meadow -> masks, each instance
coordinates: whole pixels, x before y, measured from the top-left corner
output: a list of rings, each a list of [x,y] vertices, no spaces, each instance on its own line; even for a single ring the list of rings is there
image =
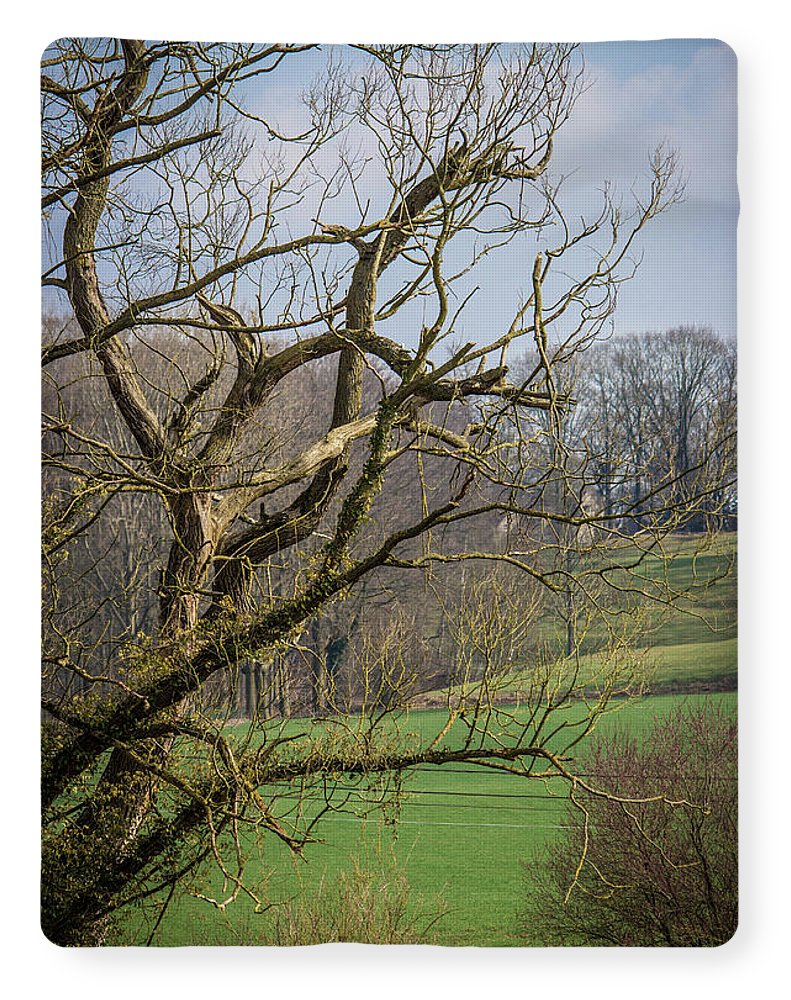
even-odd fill
[[[302,859],[295,858],[284,844],[269,836],[260,848],[251,843],[246,876],[275,907],[259,915],[244,897],[223,911],[185,893],[170,905],[150,941],[155,945],[278,943],[278,906],[294,900],[320,914],[322,896],[331,908],[339,887],[404,894],[406,939],[424,936],[436,944],[504,946],[524,943],[517,930],[517,916],[524,893],[530,890],[521,866],[562,831],[569,822],[566,786],[456,765],[442,768],[416,767],[405,780],[394,805],[360,816],[375,800],[375,792],[364,785],[338,782],[332,793],[351,796],[345,806],[323,818],[318,842],[307,845]],[[681,704],[693,708],[705,701],[736,712],[736,693],[649,696],[628,704],[599,721],[599,736],[622,730],[635,736]],[[158,913],[155,907],[130,913],[118,932],[127,943],[148,941]],[[220,900],[229,890],[216,871],[209,866],[191,888]],[[442,725],[442,711],[430,710],[416,713],[410,724],[431,731]],[[308,815],[323,803],[323,799],[301,804]],[[288,797],[278,800],[282,814],[288,813]],[[408,890],[396,883],[400,874],[407,880]]]
[[[381,782],[340,777],[318,795],[301,798],[293,788],[270,788],[278,815],[287,817],[294,808],[310,818],[329,800],[335,804],[317,829],[318,842],[308,844],[301,859],[274,837],[248,843],[247,877],[270,907],[259,914],[245,897],[220,910],[195,895],[223,898],[230,888],[210,865],[177,893],[163,912],[161,898],[144,908],[127,912],[115,930],[115,943],[165,945],[233,945],[312,943],[328,933],[343,940],[335,911],[364,904],[375,911],[375,922],[396,921],[390,940],[423,940],[444,945],[514,946],[530,942],[518,927],[518,913],[530,885],[530,861],[564,831],[570,821],[566,785],[455,764],[451,766],[413,768],[384,808],[380,807]],[[644,697],[612,701],[610,711],[599,719],[591,739],[624,731],[637,736],[680,705],[692,709],[705,703],[736,713],[736,579],[731,567],[735,539],[724,539],[704,555],[685,554],[683,542],[670,568],[680,589],[695,580],[717,580],[710,586],[702,586],[691,615],[658,616],[644,638],[651,662],[651,679]],[[399,721],[403,732],[425,735],[440,731],[447,714],[440,708],[407,711]],[[519,719],[524,708],[503,709],[503,718]],[[508,701],[506,684],[498,700]]]

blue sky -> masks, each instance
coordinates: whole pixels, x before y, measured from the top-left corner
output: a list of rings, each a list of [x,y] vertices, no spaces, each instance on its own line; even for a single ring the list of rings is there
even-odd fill
[[[569,176],[562,193],[571,212],[596,212],[602,183],[610,180],[627,204],[633,190],[645,190],[649,153],[661,142],[677,149],[687,182],[685,201],[651,223],[641,237],[642,262],[635,279],[622,286],[613,325],[616,332],[661,330],[688,323],[710,327],[727,338],[736,335],[736,226],[739,206],[736,179],[737,110],[736,91],[736,57],[727,45],[715,39],[673,39],[660,41],[591,43],[582,46],[588,87],[558,137],[552,170]],[[479,340],[495,336],[510,322],[518,292],[525,289],[535,247],[526,242],[480,270],[485,282],[458,336]],[[329,46],[283,65],[283,71],[264,82],[259,102],[286,127],[297,128],[302,117],[296,99],[314,74],[320,76],[326,57],[343,58],[352,72],[357,56],[344,47]],[[392,331],[392,335],[409,342],[409,333]],[[487,332],[481,329],[481,316],[492,324]],[[356,220],[331,219],[353,225]]]
[[[687,181],[686,200],[652,222],[640,238],[641,265],[635,278],[622,286],[612,328],[621,333],[668,329],[685,323],[706,326],[729,338],[736,334],[736,222],[739,208],[736,186],[736,60],[730,48],[716,39],[594,43],[582,46],[587,86],[572,115],[557,137],[551,171],[568,176],[563,188],[563,203],[570,216],[597,214],[602,184],[610,181],[627,206],[633,191],[646,190],[648,156],[662,142],[677,149]],[[527,238],[484,262],[475,276],[481,287],[459,325],[457,337],[482,341],[504,333],[529,286],[532,259],[539,246]],[[342,59],[352,73],[360,56],[345,46],[328,46],[284,62],[278,72],[252,86],[246,101],[286,131],[300,131],[305,121],[300,95],[314,78],[321,80],[327,58]],[[409,344],[420,325],[418,314],[411,314],[415,331],[408,320],[384,332]],[[358,218],[345,218],[342,201],[329,208],[338,215],[322,220],[356,225]],[[309,229],[312,212],[306,208],[305,227]]]
[[[578,183],[595,183],[596,176],[609,176],[624,190],[637,178],[647,150],[662,140],[677,148],[687,177],[687,200],[656,221],[645,234],[643,262],[637,277],[623,289],[616,318],[616,330],[663,329],[686,322],[710,326],[725,336],[736,335],[736,225],[739,207],[736,180],[737,117],[735,56],[728,46],[716,40],[674,40],[655,42],[621,42],[584,45],[584,52],[592,85],[581,100],[574,117],[559,141],[557,163],[579,164]]]
[[[684,324],[706,325],[728,338],[736,335],[736,226],[739,208],[736,177],[737,105],[736,57],[727,45],[715,39],[673,39],[660,41],[591,43],[582,46],[589,86],[558,137],[552,170],[569,176],[563,195],[573,210],[593,212],[599,206],[598,193],[604,181],[611,181],[627,202],[631,191],[646,188],[648,154],[661,142],[677,149],[687,181],[685,201],[653,222],[641,237],[642,263],[636,277],[621,288],[614,327],[617,332],[661,330]],[[476,315],[496,316],[498,327],[507,322],[512,289],[523,288],[532,263],[515,248],[513,254],[498,258],[494,287],[479,293],[477,307],[469,310],[469,329],[459,333],[481,339],[475,323]],[[332,46],[303,60],[294,60],[260,95],[268,106],[280,99],[284,126],[297,111],[294,99],[313,73],[318,73]],[[353,64],[354,56],[337,47],[335,53]]]

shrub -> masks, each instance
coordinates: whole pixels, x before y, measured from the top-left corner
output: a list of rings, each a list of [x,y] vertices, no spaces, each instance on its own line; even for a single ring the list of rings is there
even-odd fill
[[[394,856],[385,856],[383,851],[376,849],[353,858],[350,869],[342,871],[334,878],[323,878],[316,890],[300,894],[292,900],[273,908],[273,921],[262,943],[281,945],[307,945],[331,942],[353,942],[373,944],[401,944],[434,943],[433,928],[448,910],[441,899],[430,905],[413,895],[406,876]]]
[[[600,743],[592,752],[585,782],[592,789],[614,793],[609,797],[577,789],[571,827],[551,848],[524,868],[529,897],[520,916],[520,930],[527,943],[629,946],[714,946],[724,943],[735,933],[738,916],[737,750],[736,722],[710,706],[695,711],[683,707],[668,717],[657,719],[641,744],[624,734]]]

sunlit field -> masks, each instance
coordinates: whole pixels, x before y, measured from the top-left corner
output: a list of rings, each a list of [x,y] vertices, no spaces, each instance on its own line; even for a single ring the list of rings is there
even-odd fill
[[[247,878],[273,907],[258,915],[244,897],[223,911],[183,891],[171,902],[153,934],[165,896],[143,909],[127,913],[116,929],[116,942],[159,945],[244,945],[279,943],[275,929],[279,905],[296,898],[304,905],[321,896],[330,897],[340,878],[351,877],[357,865],[384,885],[402,872],[409,885],[407,920],[416,937],[441,944],[506,946],[526,943],[517,934],[515,921],[525,888],[520,864],[557,836],[569,822],[566,789],[559,783],[534,781],[462,766],[414,769],[404,780],[402,789],[390,805],[361,816],[377,799],[377,781],[340,780],[327,790],[327,797],[339,810],[325,815],[316,833],[319,841],[307,846],[303,859],[295,858],[284,844],[269,836],[260,849],[250,840]],[[729,711],[736,712],[736,693],[653,696],[625,705],[600,721],[597,734],[611,734],[620,729],[636,735],[681,703],[692,708],[707,699]],[[221,901],[230,889],[211,864],[191,884],[192,891]],[[408,728],[433,732],[442,727],[442,711],[415,712],[408,720]],[[284,790],[275,807],[281,816],[296,806],[296,793]],[[301,805],[308,816],[322,808],[325,800],[314,795]]]
[[[114,930],[114,942],[168,946],[199,944],[228,945],[311,943],[336,925],[319,926],[334,908],[349,907],[361,893],[369,906],[385,908],[374,916],[380,926],[394,919],[393,939],[453,945],[529,945],[516,919],[530,884],[523,864],[563,833],[570,823],[568,787],[562,780],[536,780],[461,763],[439,767],[423,765],[405,773],[396,785],[381,776],[340,776],[302,794],[298,786],[285,783],[263,789],[276,816],[283,820],[320,818],[301,858],[275,837],[243,836],[246,884],[254,888],[261,913],[245,894],[223,907],[234,886],[209,862],[170,898],[162,892],[121,916]],[[726,536],[701,555],[697,540],[680,540],[669,570],[679,590],[700,584],[692,613],[665,614],[645,636],[646,694],[639,698],[613,699],[591,734],[577,747],[575,764],[584,763],[589,742],[621,732],[639,737],[656,720],[683,706],[691,710],[705,705],[736,713],[735,536]],[[396,715],[390,723],[392,738],[403,746],[431,739],[448,719],[445,709],[419,707],[445,696],[430,692],[414,699],[418,707]],[[524,682],[519,670],[502,682],[488,725],[492,736],[517,726],[526,716],[526,707],[508,701]],[[311,740],[330,738],[339,723],[294,719],[284,724],[283,733]],[[261,738],[248,724],[227,726],[227,736],[239,742]],[[562,720],[570,725],[585,714],[582,706],[571,703],[564,709]],[[595,674],[597,653],[582,655],[582,670]],[[458,722],[443,739],[450,746],[464,734]]]

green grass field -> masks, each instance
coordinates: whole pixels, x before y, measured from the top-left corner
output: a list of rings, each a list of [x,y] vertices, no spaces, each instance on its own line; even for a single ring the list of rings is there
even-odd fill
[[[454,765],[448,768],[418,768],[405,781],[399,806],[384,817],[378,809],[366,819],[353,814],[370,795],[355,791],[347,811],[330,814],[321,822],[321,842],[307,846],[304,860],[295,859],[282,843],[268,836],[261,852],[252,850],[246,877],[260,886],[267,900],[276,903],[330,893],[339,878],[351,871],[356,860],[371,865],[385,878],[396,870],[403,871],[411,889],[410,903],[413,913],[424,915],[421,926],[433,915],[443,913],[431,929],[431,940],[438,944],[504,946],[521,944],[515,919],[525,890],[521,863],[561,833],[568,822],[567,801],[559,785],[554,791],[542,782]],[[183,895],[171,904],[153,937],[153,945],[272,943],[276,908],[256,916],[252,903],[242,898],[223,912],[203,901]],[[620,729],[636,735],[681,703],[694,706],[707,696],[730,712],[736,709],[735,693],[720,693],[709,695],[675,695],[648,697],[602,719],[597,730],[604,735]],[[128,943],[145,943],[157,911],[129,913],[120,929],[120,939]],[[198,890],[219,899],[229,890],[215,871],[207,867]],[[442,722],[439,710],[415,713],[409,725],[432,732]],[[280,814],[288,809],[288,800],[280,799]]]
[[[635,641],[637,645],[648,650],[649,690],[666,692],[714,689],[735,690],[737,673],[737,596],[736,535],[724,534],[703,545],[698,539],[674,538],[666,548],[670,558],[665,562],[657,557],[648,561],[644,576],[662,578],[674,591],[688,595],[679,602],[679,610],[649,612],[644,634]]]
[[[666,563],[657,558],[647,566],[646,576],[665,579],[672,588],[679,592],[687,591],[689,596],[680,601],[680,608],[689,613],[653,614],[656,628],[646,632],[645,644],[653,647],[667,645],[675,646],[688,643],[718,642],[736,636],[737,569],[736,564],[736,535],[725,534],[705,543],[703,547],[697,539],[673,539],[672,544],[667,547],[670,557]]]
[[[724,535],[713,539],[670,538],[661,553],[650,553],[635,573],[614,574],[612,578],[626,587],[643,587],[650,592],[653,581],[658,581],[672,593],[684,595],[672,607],[647,605],[636,633],[630,637],[635,654],[640,657],[648,692],[665,693],[737,689],[737,600],[736,535]],[[600,649],[605,640],[602,628],[595,624],[580,641],[581,677],[597,678],[601,668]],[[526,686],[530,670],[529,664],[526,671],[516,670],[512,677],[502,679],[498,696],[501,701],[513,701]],[[554,622],[545,620],[540,623],[541,636],[553,648],[562,649],[565,637]],[[618,560],[627,562],[637,554],[627,547]]]
[[[163,901],[124,914],[116,930],[115,943],[166,945],[275,943],[278,914],[289,900],[307,903],[321,899],[331,908],[339,882],[354,887],[353,873],[356,863],[376,873],[376,888],[385,895],[402,872],[409,886],[409,912],[421,928],[439,914],[427,937],[438,944],[505,946],[525,943],[518,933],[516,916],[527,891],[522,863],[562,834],[569,821],[565,787],[456,764],[444,768],[419,767],[405,777],[396,805],[375,809],[377,783],[364,786],[343,778],[330,788],[336,805],[348,794],[346,808],[326,814],[316,832],[321,841],[307,845],[303,861],[294,857],[283,843],[268,835],[260,847],[251,841],[246,875],[264,900],[277,905],[259,915],[244,897],[222,911],[182,890],[171,902],[154,931]],[[692,615],[655,616],[644,636],[651,671],[649,689],[659,693],[619,703],[597,723],[596,734],[607,735],[619,730],[637,735],[680,704],[698,706],[705,697],[729,712],[736,712],[736,572],[723,575],[734,559],[735,537],[725,537],[703,554],[693,554],[694,541],[678,540],[668,575],[678,589],[701,583]],[[403,721],[403,732],[435,733],[442,727],[443,709],[412,710]],[[215,868],[209,865],[186,889],[220,900],[231,891]],[[293,789],[284,788],[273,809],[278,816],[300,807],[308,817],[322,805],[315,797],[300,805]],[[588,668],[595,673],[597,653],[590,652]],[[506,683],[497,700],[506,700],[509,691]],[[666,572],[656,560],[655,572]]]

